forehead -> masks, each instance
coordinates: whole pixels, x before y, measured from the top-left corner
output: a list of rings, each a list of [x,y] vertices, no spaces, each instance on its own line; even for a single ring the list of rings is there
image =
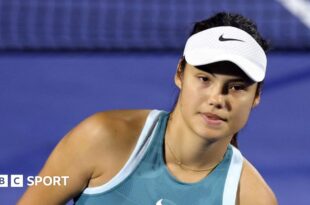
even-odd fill
[[[206,72],[212,74],[217,74],[224,75],[228,77],[241,79],[245,81],[251,82],[252,80],[235,64],[231,62],[227,61],[220,61],[222,62],[218,62],[210,64],[199,66],[194,66],[196,67],[189,65],[189,66],[197,70],[195,71],[197,72],[201,71]]]

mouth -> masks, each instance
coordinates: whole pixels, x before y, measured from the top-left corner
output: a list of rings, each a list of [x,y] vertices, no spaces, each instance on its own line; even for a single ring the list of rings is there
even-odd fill
[[[203,118],[206,122],[207,124],[214,125],[218,125],[222,123],[227,121],[227,119],[219,115],[212,113],[201,113],[201,114]]]

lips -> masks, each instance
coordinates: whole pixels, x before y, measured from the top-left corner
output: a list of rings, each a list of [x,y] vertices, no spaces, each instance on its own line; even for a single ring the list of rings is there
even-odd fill
[[[213,113],[202,113],[204,116],[211,120],[216,120],[227,121],[227,119],[225,119],[225,118]]]
[[[204,119],[205,123],[211,126],[216,126],[216,127],[221,125],[222,123],[227,121],[228,120],[223,117],[213,113],[202,113],[202,118]]]

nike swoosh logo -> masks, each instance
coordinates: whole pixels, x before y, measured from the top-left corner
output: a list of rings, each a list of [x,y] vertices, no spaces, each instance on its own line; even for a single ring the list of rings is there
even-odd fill
[[[157,205],[177,205],[175,203],[167,199],[161,199],[157,201],[156,204]]]
[[[223,35],[225,34],[223,34],[219,37],[219,41],[236,41],[245,42],[243,40],[231,38],[224,38]]]
[[[164,199],[160,199],[160,200],[156,202],[156,205],[162,205],[162,200]]]

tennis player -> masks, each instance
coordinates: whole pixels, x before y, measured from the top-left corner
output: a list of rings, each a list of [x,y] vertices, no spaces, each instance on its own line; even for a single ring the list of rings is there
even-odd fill
[[[67,186],[47,186],[41,185],[29,187],[19,202],[18,205],[53,205],[64,204],[73,198],[76,205],[237,205],[276,205],[277,201],[273,192],[256,169],[242,155],[236,147],[236,134],[244,127],[253,108],[259,104],[262,85],[265,76],[267,64],[266,52],[269,46],[258,32],[254,23],[239,14],[219,13],[210,18],[196,23],[190,36],[187,41],[175,75],[175,83],[180,91],[175,107],[169,112],[158,110],[120,110],[97,113],[86,119],[68,133],[59,143],[51,154],[39,175],[44,176],[69,176]]]

